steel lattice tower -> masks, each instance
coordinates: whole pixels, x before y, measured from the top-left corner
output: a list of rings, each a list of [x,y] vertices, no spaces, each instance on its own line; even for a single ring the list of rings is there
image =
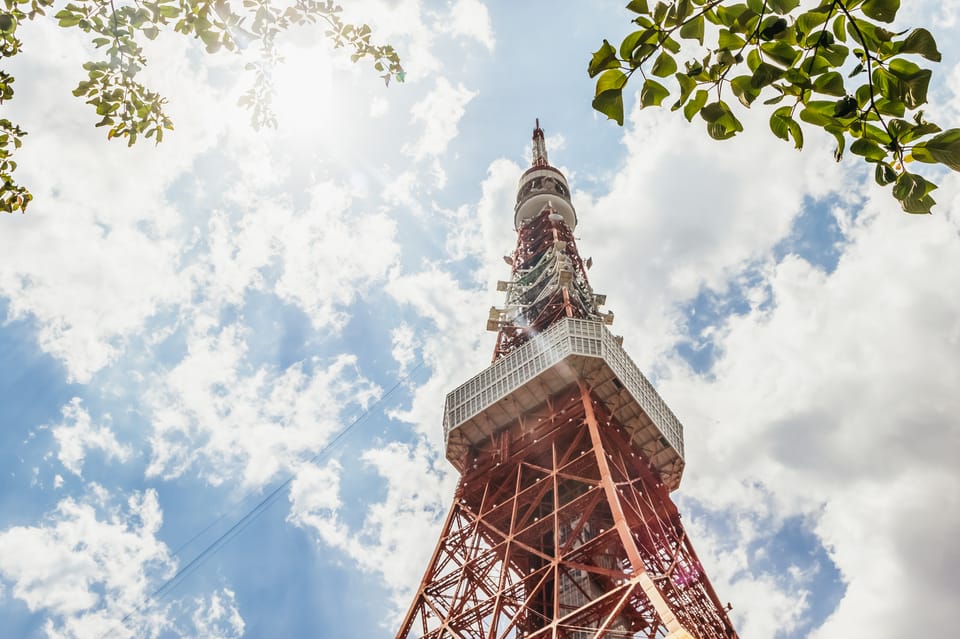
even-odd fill
[[[598,311],[605,298],[592,291],[572,234],[577,222],[565,176],[549,164],[539,121],[533,133],[533,165],[520,179],[515,215],[518,243],[511,259],[512,279],[497,286],[506,293],[506,307],[492,309],[487,329],[499,331],[492,366],[447,395],[444,420],[447,459],[462,473],[454,501],[419,589],[397,635],[398,639],[612,638],[731,639],[737,636],[694,551],[668,493],[679,485],[684,464],[682,426],[606,327],[613,315]]]

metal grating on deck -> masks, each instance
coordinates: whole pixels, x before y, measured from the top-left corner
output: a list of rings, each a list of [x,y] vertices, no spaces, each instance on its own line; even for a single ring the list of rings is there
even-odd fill
[[[449,459],[453,460],[452,450],[480,442],[511,423],[522,413],[540,406],[549,396],[559,392],[580,379],[588,379],[600,400],[605,402],[632,434],[633,439],[652,458],[653,464],[677,476],[668,483],[679,483],[683,454],[683,429],[680,422],[603,323],[593,320],[565,318],[518,348],[448,394],[445,401],[444,430]]]

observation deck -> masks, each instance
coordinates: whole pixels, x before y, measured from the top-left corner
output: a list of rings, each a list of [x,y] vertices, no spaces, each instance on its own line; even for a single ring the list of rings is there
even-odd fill
[[[460,471],[470,447],[489,440],[490,436],[516,423],[518,418],[583,380],[590,387],[592,395],[604,403],[626,430],[632,445],[644,453],[670,491],[679,487],[684,465],[683,426],[601,320],[567,318],[560,320],[448,394],[445,401],[444,428],[447,458]]]

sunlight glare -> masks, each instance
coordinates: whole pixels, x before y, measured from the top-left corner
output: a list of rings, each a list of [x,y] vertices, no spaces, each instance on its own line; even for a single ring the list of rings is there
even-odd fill
[[[280,50],[284,59],[274,69],[274,106],[281,134],[291,135],[300,142],[311,144],[320,144],[326,147],[335,146],[345,123],[349,120],[337,105],[334,64],[326,41],[307,46],[290,45]]]

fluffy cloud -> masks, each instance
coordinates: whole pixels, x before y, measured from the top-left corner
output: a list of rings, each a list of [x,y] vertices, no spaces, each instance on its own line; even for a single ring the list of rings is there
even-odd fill
[[[280,371],[266,366],[253,367],[245,359],[247,348],[244,329],[235,324],[222,328],[212,327],[194,332],[190,337],[188,355],[173,368],[160,376],[148,400],[152,420],[151,459],[147,472],[151,476],[175,477],[195,466],[198,473],[214,484],[238,478],[244,487],[263,486],[278,473],[289,469],[320,448],[332,434],[345,426],[342,417],[350,407],[362,408],[379,395],[379,388],[360,375],[354,357],[343,355],[326,362],[317,358],[307,362],[298,362]]]
[[[6,115],[31,132],[18,154],[18,179],[30,186],[36,197],[28,214],[8,219],[0,244],[7,265],[0,274],[0,295],[8,298],[11,317],[36,320],[40,348],[64,362],[69,380],[85,382],[98,370],[119,357],[128,338],[143,328],[145,321],[159,309],[183,301],[187,293],[175,270],[181,249],[176,230],[180,215],[167,201],[164,190],[212,143],[221,127],[204,121],[204,114],[213,110],[223,96],[207,82],[205,71],[187,63],[185,49],[172,45],[161,50],[164,64],[146,72],[154,86],[169,87],[173,80],[191,96],[189,110],[170,104],[179,129],[159,147],[141,144],[131,149],[103,139],[103,129],[94,129],[92,109],[70,94],[80,68],[62,61],[84,59],[89,55],[80,33],[59,28],[52,20],[38,20],[20,26],[30,53],[13,59],[10,71],[19,78],[44,78],[19,88]],[[51,170],[50,166],[69,166],[72,170]],[[91,149],[96,149],[96,162],[91,164]]]
[[[450,17],[449,28],[453,34],[472,38],[484,45],[488,50],[493,51],[495,44],[495,39],[489,14],[486,5],[478,0],[457,0],[450,6]]]
[[[215,213],[210,219],[205,253],[187,269],[199,290],[213,307],[242,304],[247,290],[270,290],[282,300],[303,310],[317,329],[339,328],[347,320],[344,309],[372,284],[385,278],[388,271],[398,258],[399,248],[395,240],[396,223],[385,214],[356,209],[345,189],[333,183],[321,182],[310,188],[308,206],[299,209],[285,198],[270,200],[261,193],[251,198],[242,197],[244,214],[238,219],[224,212]],[[363,237],[362,247],[355,241]]]
[[[699,122],[688,124],[674,112],[636,112],[624,138],[627,154],[622,168],[610,182],[610,191],[594,199],[577,192],[574,196],[580,218],[581,253],[597,257],[590,275],[594,287],[608,295],[610,308],[617,313],[617,327],[640,366],[647,369],[657,353],[671,349],[685,328],[686,319],[679,315],[678,308],[705,289],[724,292],[747,265],[764,258],[775,245],[787,236],[809,198],[821,198],[838,189],[844,177],[843,166],[832,164],[826,138],[812,138],[801,155],[770,135],[763,118],[745,117],[746,132],[731,141],[717,142],[706,137]],[[760,160],[775,155],[777,163]]]
[[[426,567],[452,495],[455,478],[444,460],[439,462],[430,449],[422,445],[414,446],[392,443],[383,448],[367,450],[362,456],[362,461],[374,469],[388,487],[384,501],[370,505],[361,528],[354,531],[343,522],[340,511],[338,466],[332,465],[325,468],[307,467],[300,472],[292,484],[290,494],[291,508],[288,520],[311,531],[326,545],[340,549],[364,571],[375,573],[391,593],[391,618],[383,621],[390,623],[409,606],[413,590]],[[390,557],[392,561],[382,561],[382,557]]]
[[[847,226],[848,242],[835,270],[828,274],[795,255],[786,256],[772,267],[763,297],[747,312],[719,321],[713,340],[721,355],[707,377],[694,376],[680,366],[663,383],[665,393],[687,424],[688,471],[683,491],[715,510],[772,517],[768,534],[774,533],[785,516],[804,515],[847,586],[834,614],[812,635],[819,638],[853,633],[881,637],[899,637],[921,617],[933,633],[949,633],[950,576],[960,569],[960,557],[943,531],[956,529],[960,484],[954,457],[960,443],[960,432],[953,417],[960,409],[956,390],[960,382],[960,303],[952,293],[952,271],[942,265],[960,263],[959,225],[954,213],[925,217],[905,216],[885,192],[868,201],[861,216]],[[957,179],[947,178],[940,198],[946,202],[957,200]],[[770,499],[757,499],[758,485]]]
[[[724,528],[699,517],[684,517],[684,528],[695,544],[698,556],[722,602],[736,602],[731,612],[732,620],[740,636],[772,639],[779,636],[789,636],[800,625],[809,609],[808,599],[811,578],[815,576],[813,569],[806,571],[797,568],[787,571],[751,570],[755,545],[763,541],[771,521],[739,514],[725,517],[733,522],[729,527],[732,534],[724,534]]]
[[[193,629],[196,637],[204,639],[234,639],[244,636],[245,623],[238,610],[235,598],[235,593],[231,590],[225,588],[205,598],[199,598],[195,600],[195,608],[192,615]]]
[[[444,77],[439,77],[431,91],[411,108],[412,122],[423,124],[423,130],[417,141],[406,147],[405,151],[418,160],[442,155],[446,150],[450,142],[457,134],[459,121],[465,113],[467,104],[478,94],[461,84],[454,86]]]
[[[139,608],[158,582],[172,576],[175,566],[166,546],[155,537],[163,520],[156,493],[152,490],[131,495],[123,507],[112,505],[102,488],[94,487],[87,499],[80,501],[70,498],[61,501],[45,523],[34,526],[16,526],[0,532],[0,576],[11,585],[10,594],[25,603],[29,610],[46,616],[45,632],[50,637],[75,638],[101,636],[108,632],[117,637],[153,636],[168,623],[163,613]],[[133,610],[129,620],[120,620]]]
[[[58,447],[57,457],[65,468],[76,475],[81,475],[83,463],[88,450],[101,450],[106,457],[125,462],[132,453],[130,447],[121,445],[110,428],[104,425],[94,426],[89,413],[82,407],[80,398],[74,398],[62,408],[63,422],[50,428]]]

